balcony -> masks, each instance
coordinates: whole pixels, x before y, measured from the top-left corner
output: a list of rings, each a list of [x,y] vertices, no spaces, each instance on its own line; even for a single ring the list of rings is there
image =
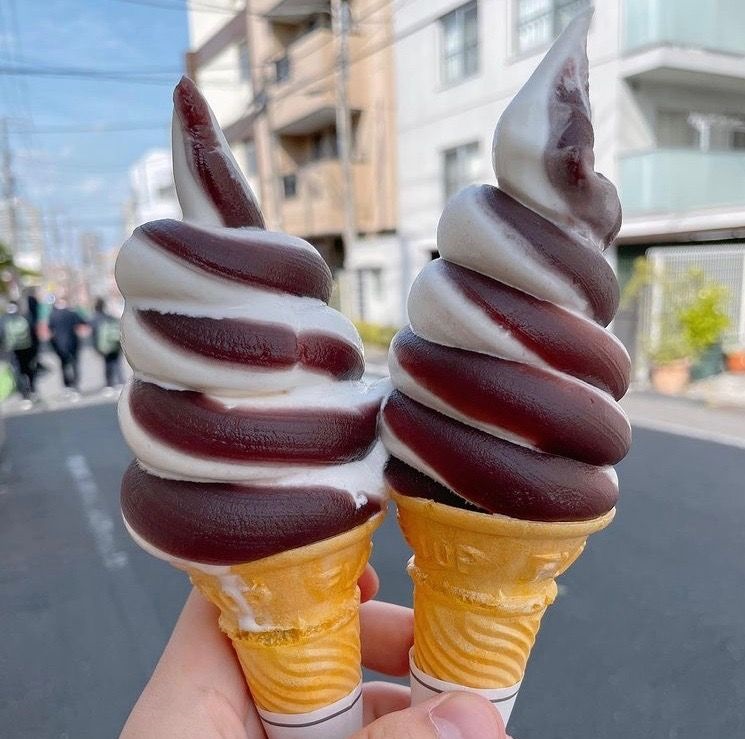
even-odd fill
[[[295,23],[300,22],[310,16],[329,11],[329,0],[254,0],[251,10],[273,21],[284,23]]]
[[[660,149],[647,152],[627,155],[620,160],[620,192],[625,216],[636,216],[662,214],[680,214],[686,216],[697,210],[729,207],[745,211],[745,152],[735,151],[708,151],[680,149]]]
[[[315,162],[307,165],[297,171],[297,193],[295,197],[284,200],[282,209],[283,221],[283,228],[290,233],[306,237],[320,236],[341,233],[343,226],[342,178],[340,162],[334,159]]]
[[[304,135],[333,124],[335,119],[335,88],[332,74],[335,48],[331,29],[320,27],[304,35],[288,47],[285,64],[287,71],[285,78],[275,86],[272,92],[272,122],[276,131],[283,135]],[[303,85],[303,79],[312,81]]]
[[[745,3],[740,0],[725,0],[721,2],[701,2],[697,0],[627,0],[624,4],[624,43],[625,57],[622,69],[627,78],[670,84],[689,85],[702,85],[709,88],[745,92]]]
[[[336,47],[331,29],[326,27],[318,27],[296,40],[288,47],[286,57],[282,58],[281,65],[285,78],[274,86],[272,93],[272,124],[276,132],[282,135],[306,135],[334,124],[336,99],[335,95],[334,68]],[[353,112],[360,109],[360,94],[350,86],[350,106]],[[353,38],[350,47],[353,51],[357,42]]]

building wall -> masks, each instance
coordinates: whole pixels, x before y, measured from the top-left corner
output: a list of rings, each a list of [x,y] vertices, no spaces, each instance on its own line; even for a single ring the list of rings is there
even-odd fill
[[[129,174],[131,197],[127,207],[126,228],[129,233],[138,225],[153,220],[165,218],[181,218],[181,212],[176,196],[173,175],[171,152],[166,149],[155,149],[146,153],[130,167]]]
[[[391,5],[377,0],[351,0],[349,95],[353,121],[352,161],[357,238],[346,254],[340,247],[344,221],[343,174],[338,155],[313,156],[313,138],[324,131],[335,131],[337,42],[329,25],[329,2],[312,0],[280,3],[275,0],[249,0],[242,36],[235,35],[235,20],[226,15],[219,25],[192,9],[190,13],[191,50],[187,57],[197,82],[208,99],[260,201],[269,227],[284,230],[310,240],[322,253],[335,273],[344,269],[348,279],[340,305],[353,319],[374,314],[376,323],[399,322],[402,309],[400,296],[394,301],[380,292],[376,274],[386,272],[385,282],[397,279],[395,235],[398,223],[395,110]],[[251,64],[251,84],[231,87],[231,73],[223,71],[238,64],[237,43],[246,42]],[[251,135],[255,149],[256,172],[246,172],[246,140],[230,140],[232,130],[242,130],[244,139]],[[300,12],[304,24],[319,12],[319,23],[301,35],[298,19],[277,17],[282,8]],[[285,80],[276,79],[276,61],[289,58],[289,77]],[[296,195],[286,196],[281,177],[296,177]],[[220,49],[217,39],[230,40]]]
[[[413,242],[433,249],[437,222],[445,203],[443,164],[443,151],[470,142],[479,142],[480,163],[474,181],[495,183],[491,160],[491,148],[494,129],[501,113],[544,55],[545,46],[519,56],[514,47],[512,24],[515,9],[512,0],[481,0],[478,4],[479,70],[476,75],[454,85],[444,86],[440,77],[442,40],[440,18],[464,3],[457,0],[414,0],[395,14],[395,34],[406,36],[396,45],[395,56],[398,109],[398,141],[401,232]],[[597,168],[611,178],[615,177],[619,122],[617,99],[619,94],[618,67],[619,30],[618,8],[615,2],[598,3],[588,45],[591,71],[591,99],[595,124]]]

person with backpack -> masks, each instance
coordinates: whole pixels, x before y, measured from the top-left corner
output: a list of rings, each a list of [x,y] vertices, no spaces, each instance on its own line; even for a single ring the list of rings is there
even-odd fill
[[[79,379],[78,364],[79,341],[77,333],[78,327],[86,325],[86,321],[75,311],[69,308],[65,300],[56,299],[48,320],[48,325],[51,345],[60,360],[64,385],[70,390],[76,393]]]
[[[106,307],[104,299],[98,298],[95,303],[95,313],[91,322],[92,330],[93,345],[104,361],[105,386],[111,389],[124,383],[120,358],[121,350],[120,323],[115,317],[106,312]]]
[[[35,393],[35,367],[36,349],[34,345],[31,326],[26,318],[21,313],[17,302],[11,301],[7,304],[6,313],[2,322],[2,332],[3,344],[10,357],[16,381],[16,387],[25,400],[29,400]]]

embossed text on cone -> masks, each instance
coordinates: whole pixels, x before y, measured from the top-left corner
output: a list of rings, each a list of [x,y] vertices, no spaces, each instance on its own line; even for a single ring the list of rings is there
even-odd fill
[[[230,576],[237,578],[236,585],[250,608],[257,626],[264,630],[252,630],[242,625],[233,600],[224,590],[224,577],[193,569],[189,573],[195,586],[221,610],[220,627],[232,641],[254,700],[261,709],[282,714],[307,713],[334,703],[349,695],[360,682],[359,593],[357,583],[369,558],[372,534],[382,522],[384,514],[378,514],[362,525],[335,537],[300,548],[230,568]]]
[[[483,689],[513,686],[521,680],[545,610],[555,600],[557,589],[555,578],[566,570],[582,553],[588,536],[608,525],[616,510],[591,520],[562,523],[533,522],[458,509],[425,499],[404,496],[392,491],[397,507],[400,525],[414,555],[408,567],[414,583],[414,605],[415,627],[414,659],[417,667],[430,676],[462,686]]]

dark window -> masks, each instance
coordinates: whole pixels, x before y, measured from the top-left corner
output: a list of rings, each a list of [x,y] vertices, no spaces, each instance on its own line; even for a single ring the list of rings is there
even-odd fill
[[[297,197],[297,177],[294,173],[289,175],[286,175],[281,178],[284,199],[291,199]]]
[[[241,41],[238,45],[238,64],[239,76],[241,81],[251,81],[251,64],[248,46],[245,41]]]
[[[688,148],[695,149],[699,148],[699,131],[693,126],[689,111],[658,110],[656,115],[655,122],[657,146],[661,148]]]
[[[445,199],[447,200],[463,188],[477,180],[480,166],[479,146],[478,142],[472,142],[443,151],[443,182]]]
[[[732,148],[739,150],[745,149],[745,129],[741,129],[739,130],[734,130],[732,136]]]
[[[174,184],[168,184],[163,186],[162,186],[157,189],[157,195],[159,199],[175,199],[176,195],[175,186]]]
[[[366,309],[367,305],[368,297],[378,302],[383,296],[382,268],[362,268],[357,270],[357,283],[358,313],[360,320],[364,321],[367,313]]]
[[[335,129],[331,129],[326,131],[316,133],[311,137],[310,157],[311,161],[316,161],[324,159],[333,159],[338,157],[338,143]]]
[[[290,78],[290,60],[288,56],[284,56],[274,62],[275,72],[275,79],[277,83],[285,81]]]
[[[451,84],[475,75],[478,71],[479,62],[478,16],[477,3],[473,1],[462,6],[442,17],[440,21],[442,40],[441,75],[443,83]]]
[[[246,139],[244,142],[244,155],[245,171],[248,176],[255,176],[257,173],[257,166],[256,147],[255,142],[251,139]]]
[[[515,45],[517,53],[522,53],[546,46],[553,41],[575,15],[590,4],[588,0],[515,0]]]

